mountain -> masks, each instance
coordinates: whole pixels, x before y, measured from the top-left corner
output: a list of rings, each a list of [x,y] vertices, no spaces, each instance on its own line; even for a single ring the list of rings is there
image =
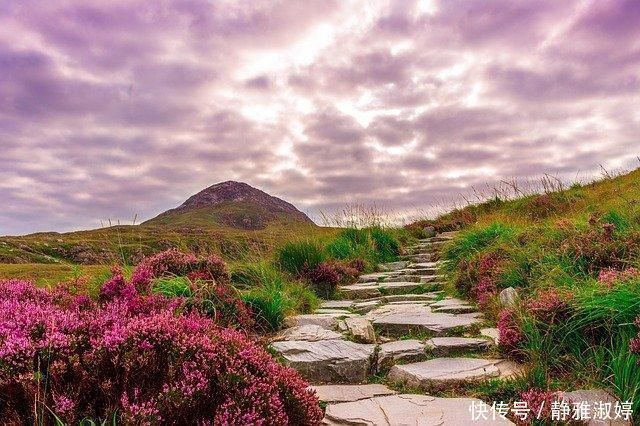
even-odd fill
[[[199,227],[216,225],[239,229],[254,230],[263,229],[273,222],[285,223],[296,222],[313,223],[309,217],[291,204],[281,199],[268,194],[243,182],[227,181],[210,186],[190,197],[180,206],[162,213],[154,218],[142,223],[142,225],[150,225],[161,226],[174,225]]]

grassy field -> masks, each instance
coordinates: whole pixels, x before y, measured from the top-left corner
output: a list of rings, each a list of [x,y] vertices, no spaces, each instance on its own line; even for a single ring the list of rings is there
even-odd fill
[[[556,185],[548,186],[548,191],[536,195],[528,194],[514,199],[494,198],[484,203],[457,210],[433,220],[416,223],[408,227],[417,236],[424,226],[433,226],[440,230],[462,229],[443,253],[450,292],[474,299],[488,316],[496,321],[501,334],[501,350],[503,355],[525,363],[528,367],[526,378],[496,387],[503,393],[513,398],[521,392],[534,388],[551,395],[553,391],[603,387],[623,400],[632,400],[636,415],[640,414],[640,380],[638,327],[634,323],[640,316],[640,169],[623,175],[609,176],[587,184],[576,184],[566,188]],[[506,305],[499,300],[500,292],[510,287],[518,292],[516,304]]]

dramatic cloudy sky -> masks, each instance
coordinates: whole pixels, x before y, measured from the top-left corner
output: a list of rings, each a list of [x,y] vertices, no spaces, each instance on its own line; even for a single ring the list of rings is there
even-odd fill
[[[147,0],[0,0],[0,234],[96,227],[102,218],[130,222],[135,213],[145,219],[175,205],[202,188],[227,179],[244,181],[291,201],[312,215],[354,202],[375,203],[403,209],[422,209],[487,182],[515,177],[530,178],[546,172],[566,180],[596,174],[600,164],[608,168],[633,167],[640,145],[640,0],[411,1],[303,0],[295,1]]]

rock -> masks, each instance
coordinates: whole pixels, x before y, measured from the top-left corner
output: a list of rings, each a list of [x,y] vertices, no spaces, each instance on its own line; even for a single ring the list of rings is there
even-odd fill
[[[378,354],[378,370],[385,370],[391,368],[397,361],[408,362],[415,362],[424,359],[426,355],[424,343],[417,340],[400,340],[381,344]]]
[[[437,233],[436,228],[432,226],[425,226],[422,231],[423,237],[428,238],[435,237]]]
[[[314,314],[335,314],[340,316],[345,315],[350,315],[351,313],[350,311],[343,309],[334,309],[320,308],[316,310],[315,309]]]
[[[456,358],[436,358],[417,363],[392,366],[388,376],[389,380],[401,382],[414,387],[428,390],[434,387],[454,386],[461,382],[474,382],[491,378],[509,378],[519,371],[518,365],[508,360],[494,359]]]
[[[297,326],[283,330],[272,340],[277,341],[297,340],[300,341],[314,341],[334,339],[341,339],[342,335],[341,334],[314,324],[306,324],[308,325]]]
[[[321,304],[320,308],[325,309],[347,309],[351,308],[354,302],[350,300],[328,300],[330,301],[325,301]]]
[[[430,305],[434,312],[462,313],[468,313],[476,311],[475,307],[462,300],[454,298],[447,298],[442,300],[435,302]]]
[[[389,275],[387,272],[379,272],[375,273],[365,274],[359,276],[358,278],[358,282],[363,283],[368,283],[375,282]]]
[[[508,287],[503,290],[499,293],[499,299],[502,306],[507,308],[516,306],[519,300],[519,296],[516,290],[512,287]]]
[[[286,326],[291,327],[307,325],[317,325],[324,328],[332,330],[336,328],[338,319],[332,314],[304,314],[302,315],[297,315],[286,318],[284,322]]]
[[[347,297],[355,299],[361,299],[372,298],[386,294],[402,294],[414,292],[422,287],[420,282],[408,282],[402,281],[400,282],[389,282],[367,283],[356,284],[339,287],[339,291]]]
[[[382,303],[380,300],[370,300],[368,301],[356,302],[353,307],[354,311],[355,311],[362,314],[370,311],[374,309]]]
[[[591,418],[585,423],[586,425],[599,426],[609,425],[614,426],[624,426],[633,424],[631,420],[615,419],[615,405],[618,399],[610,394],[606,391],[601,389],[592,389],[588,390],[577,390],[570,392],[559,392],[559,398],[567,402],[572,407],[576,404],[584,403],[591,408],[590,413]],[[599,404],[602,403],[610,403],[612,408],[611,415],[612,419],[605,420],[600,418],[596,419],[594,411],[595,404]]]
[[[493,340],[493,341],[496,345],[499,344],[499,330],[496,328],[484,328],[480,330],[480,334]]]
[[[468,398],[440,398],[424,395],[399,394],[393,395],[381,396],[349,402],[329,405],[326,410],[323,425],[366,425],[394,426],[399,425],[434,426],[440,425],[453,426],[468,426],[472,422],[469,408],[473,403],[480,404],[481,400]],[[490,413],[487,420],[472,421],[474,425],[509,425],[511,422],[498,416],[493,420]]]
[[[306,341],[288,341],[274,342],[271,346],[277,353],[283,357],[285,364],[295,369],[307,380],[314,383],[357,383],[365,381],[371,369],[371,365],[375,350],[375,345],[362,344],[336,339],[312,342]]]
[[[395,271],[406,268],[408,264],[408,262],[402,261],[396,261],[398,262],[393,262],[383,263],[379,265],[380,270],[385,271]]]
[[[378,396],[395,394],[398,393],[381,384],[366,384],[362,385],[325,385],[311,386],[310,388],[316,391],[316,393],[320,401],[328,403],[335,403],[355,401]]]
[[[463,314],[434,313],[429,306],[422,304],[394,304],[380,307],[366,314],[365,317],[371,320],[375,329],[386,335],[393,336],[401,336],[412,331],[428,331],[436,335],[458,328],[465,328],[481,322],[481,313]]]
[[[491,343],[487,339],[460,337],[435,337],[426,341],[426,347],[434,354],[440,356],[446,356],[454,354],[459,354],[465,352],[473,352],[486,351],[491,347]]]
[[[364,318],[360,317],[354,317],[345,319],[345,323],[349,331],[356,341],[362,343],[375,343],[376,339],[375,332],[372,325],[370,321]]]

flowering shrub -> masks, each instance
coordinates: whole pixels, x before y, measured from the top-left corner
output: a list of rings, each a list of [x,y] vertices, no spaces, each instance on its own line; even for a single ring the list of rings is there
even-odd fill
[[[116,270],[113,278],[104,284],[101,293],[103,297],[114,291],[110,287],[122,287],[121,291],[128,292],[135,290],[145,293],[152,291],[155,279],[166,277],[187,277],[191,283],[190,290],[191,295],[186,302],[186,307],[197,309],[212,317],[217,323],[227,326],[238,326],[247,329],[253,326],[254,322],[250,309],[241,301],[230,284],[230,276],[224,261],[217,256],[197,257],[192,254],[183,253],[175,249],[170,249],[149,257],[144,258],[134,271],[129,283],[124,283],[121,271]]]
[[[572,260],[579,269],[590,274],[606,269],[613,269],[620,270],[626,268],[627,260],[637,255],[640,248],[640,236],[636,233],[630,233],[623,237],[617,237],[614,233],[615,227],[612,223],[599,224],[596,218],[591,217],[588,231],[574,231],[565,238],[559,249],[560,253]]]
[[[520,329],[520,327],[516,317],[516,312],[512,309],[505,309],[500,312],[497,324],[497,326],[499,333],[499,346],[502,351],[509,355],[516,355],[520,344],[524,341],[525,337],[523,333]]]
[[[473,261],[461,261],[460,268],[463,272],[459,274],[456,282],[456,286],[459,291],[474,298],[478,303],[481,308],[486,308],[498,293],[498,288],[496,283],[496,279],[502,268],[502,258],[501,253],[495,252],[490,252],[476,257]]]
[[[598,282],[609,288],[614,287],[616,283],[626,282],[640,277],[640,272],[638,269],[631,267],[621,271],[609,268],[601,270],[598,276]]]
[[[221,328],[211,319],[196,311],[184,312],[179,299],[170,299],[156,295],[140,295],[116,274],[99,303],[80,296],[70,296],[60,299],[52,293],[22,281],[0,281],[0,396],[0,418],[10,423],[26,424],[35,422],[34,412],[41,420],[50,417],[47,407],[65,422],[76,423],[84,418],[105,419],[116,413],[124,424],[316,424],[323,418],[317,400],[297,373],[276,363],[266,352],[244,335],[234,330]]]
[[[534,318],[546,324],[552,324],[567,318],[571,312],[571,307],[569,302],[571,298],[570,294],[551,289],[538,293],[537,297],[529,301],[526,306]]]
[[[311,284],[317,294],[321,297],[327,298],[332,295],[339,283],[346,283],[355,279],[359,274],[358,269],[352,267],[348,264],[331,260],[322,262],[314,268],[307,271],[304,276]]]
[[[559,401],[559,395],[555,392],[536,388],[532,388],[519,394],[519,399],[527,404],[527,406],[531,414],[528,418],[529,423],[533,423],[533,419],[543,421],[547,421],[551,420],[551,414],[552,412],[551,407],[554,401]]]

